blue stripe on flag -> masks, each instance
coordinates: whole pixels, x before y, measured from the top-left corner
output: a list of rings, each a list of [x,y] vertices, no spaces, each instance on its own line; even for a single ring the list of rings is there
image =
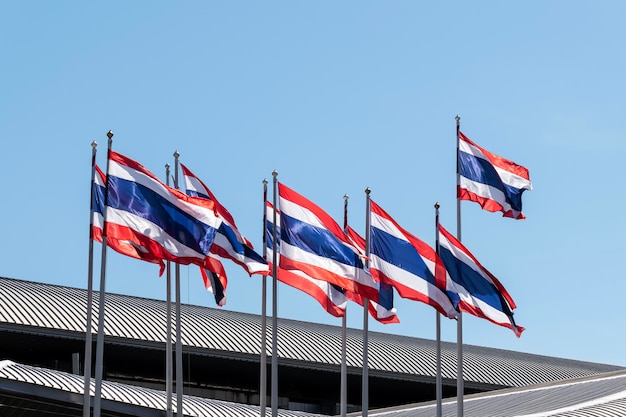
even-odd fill
[[[263,257],[247,245],[241,245],[242,249],[242,253],[241,254],[246,258],[245,262],[255,261],[259,263],[266,264],[268,264],[267,263]]]
[[[192,189],[187,188],[186,193],[188,195],[194,197],[198,197],[210,200],[210,197],[207,195]]]
[[[381,306],[387,310],[393,310],[393,288],[390,284],[380,283],[379,290],[379,300],[377,304]]]
[[[347,265],[363,268],[363,263],[353,250],[338,240],[329,230],[311,225],[291,217],[282,212],[281,215],[281,232],[280,236],[281,240],[304,251]]]
[[[274,251],[273,234],[273,221],[268,219],[266,222],[266,226],[265,230],[266,236],[266,246],[268,250],[273,251]],[[276,230],[276,235],[279,242],[276,246],[279,250],[280,242],[280,228],[279,226]]]
[[[246,252],[243,244],[238,240],[237,235],[231,226],[226,224],[227,223],[223,222],[218,229],[217,232],[225,237],[231,245],[233,249],[236,253],[243,254]]]
[[[104,216],[104,201],[105,187],[95,183],[92,183],[93,191],[93,198],[92,205],[94,213],[97,213]]]

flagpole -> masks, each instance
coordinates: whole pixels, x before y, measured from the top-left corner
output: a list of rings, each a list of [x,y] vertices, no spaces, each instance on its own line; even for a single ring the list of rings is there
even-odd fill
[[[436,315],[436,400],[437,408],[436,417],[442,417],[442,374],[441,351],[441,316],[439,311],[435,311]],[[437,255],[439,255],[439,209],[440,207],[439,203],[435,203],[435,216],[436,238],[436,245],[435,247]]]
[[[274,206],[273,219],[273,240],[274,244],[273,257],[273,261],[272,300],[272,342],[271,385],[271,395],[272,417],[277,417],[278,411],[278,369],[277,346],[277,325],[278,327],[277,318],[277,252],[276,248],[277,236],[276,232],[277,228],[277,177],[278,173],[275,169],[272,174],[273,178],[273,202]]]
[[[96,170],[96,162],[97,144],[94,140],[91,145],[92,147],[92,160],[90,196],[90,210],[89,233],[88,273],[87,305],[86,318],[86,335],[85,344],[84,367],[84,384],[83,407],[83,417],[89,417],[91,405],[90,402],[91,398],[90,393],[92,350],[92,326],[93,282],[93,252],[94,248],[93,239],[93,218],[94,208],[93,204],[94,192],[94,181]]]
[[[463,342],[462,319],[462,314],[459,310],[457,321],[457,417],[463,417],[463,402],[464,392],[463,369]],[[457,154],[456,160],[457,204],[457,239],[461,242],[461,200],[459,195],[460,189],[459,151],[460,141],[460,118],[457,114],[455,118],[456,122]]]
[[[175,354],[176,358],[176,387],[177,409],[177,417],[183,417],[183,368],[181,326],[181,300],[180,265],[179,263],[175,263],[175,271],[176,323],[176,350]],[[176,150],[173,155],[174,157],[174,188],[179,189],[179,154]]]
[[[347,413],[347,304],[342,319],[342,341],[341,364],[340,393],[340,413],[341,417],[346,417]],[[349,197],[346,193],[344,196],[344,231],[347,232],[348,226],[348,201]]]
[[[266,304],[267,292],[266,287],[267,279],[267,275],[262,275],[262,304],[261,308],[262,312],[260,360],[260,416],[265,417],[266,413],[267,392],[267,366],[266,337],[267,319]],[[267,179],[263,179],[263,232],[262,236],[263,246],[263,258],[267,260],[267,235],[266,231],[267,219],[267,187],[268,183]],[[276,252],[276,246],[273,242],[273,248]]]
[[[173,413],[172,405],[173,395],[172,390],[173,386],[172,351],[171,311],[171,264],[169,260],[166,263],[166,320],[166,397],[167,401],[166,412],[166,417],[172,417]],[[170,186],[170,164],[165,164],[166,174],[166,185]]]
[[[362,393],[362,416],[367,417],[369,405],[368,402],[368,309],[369,301],[366,296],[363,299],[363,360]],[[370,194],[371,190],[368,186],[365,190],[366,198],[366,229],[365,236],[366,240],[365,267],[369,272],[369,265],[370,247]]]
[[[101,390],[103,375],[103,359],[104,337],[105,301],[105,288],[106,266],[107,244],[107,229],[106,225],[108,209],[108,187],[109,159],[112,146],[112,140],[114,133],[110,130],[107,134],[108,140],[106,171],[107,181],[105,186],[104,205],[104,217],[102,236],[101,274],[100,279],[99,302],[99,311],[98,330],[96,346],[95,383],[93,417],[100,417],[101,407]]]

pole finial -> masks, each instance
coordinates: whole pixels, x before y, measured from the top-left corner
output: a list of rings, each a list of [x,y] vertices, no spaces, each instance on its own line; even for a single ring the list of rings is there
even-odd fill
[[[455,117],[456,122],[458,123],[460,120],[461,119],[459,115],[457,114]]]
[[[177,159],[179,158],[180,154],[177,150],[173,153],[174,158]]]
[[[107,133],[107,137],[110,139],[112,139],[113,135],[114,137],[114,132],[113,134],[112,130],[110,130]]]
[[[348,193],[347,195],[346,193],[344,196],[344,201],[348,201],[349,197]]]
[[[438,210],[440,207],[440,205],[437,201],[434,206],[434,208]]]
[[[365,190],[366,195],[368,195],[372,192],[371,191],[369,187],[368,186]]]
[[[262,182],[264,184],[262,185],[267,185],[268,183],[268,182],[267,178],[264,178]]]
[[[277,177],[278,173],[277,169],[276,171],[275,169],[272,173],[272,175],[275,179]]]
[[[92,141],[91,145],[93,149],[97,148],[97,143],[94,139],[94,141]]]
[[[166,169],[169,169],[170,168],[170,164],[168,163],[166,163],[165,166]]]

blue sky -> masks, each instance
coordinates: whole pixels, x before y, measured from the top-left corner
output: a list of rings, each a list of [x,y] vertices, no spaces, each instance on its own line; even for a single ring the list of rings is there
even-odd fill
[[[505,286],[517,303],[516,320],[527,329],[519,339],[509,330],[471,316],[464,319],[464,343],[625,366],[622,298],[626,283],[618,262],[624,254],[624,207],[622,118],[626,102],[624,41],[626,4],[620,1],[438,2],[393,1],[139,2],[4,2],[0,7],[0,49],[3,65],[0,100],[3,157],[0,167],[1,276],[86,288],[87,276],[91,141],[99,142],[98,164],[105,166],[106,132],[115,131],[113,149],[138,161],[160,177],[177,149],[183,162],[206,183],[234,216],[241,231],[261,250],[263,179],[277,169],[279,180],[318,204],[341,223],[344,193],[349,195],[350,224],[363,234],[365,226],[365,187],[371,187],[373,199],[411,233],[434,245],[434,202],[441,203],[441,222],[452,232],[456,226],[455,177],[455,115],[461,115],[461,130],[482,147],[529,168],[534,189],[524,194],[525,221],[508,220],[466,201],[462,205],[462,241]],[[155,266],[108,252],[107,291],[164,300],[165,282]],[[370,320],[372,330],[434,339],[435,313],[431,307],[395,297],[401,324],[384,326]],[[248,276],[239,266],[227,264],[229,279],[227,309],[260,314],[261,278]],[[278,297],[280,317],[341,325],[308,296],[281,284]],[[213,307],[196,267],[182,267],[183,301]],[[349,305],[348,326],[361,328],[361,307]],[[443,340],[456,341],[456,322],[443,321]]]

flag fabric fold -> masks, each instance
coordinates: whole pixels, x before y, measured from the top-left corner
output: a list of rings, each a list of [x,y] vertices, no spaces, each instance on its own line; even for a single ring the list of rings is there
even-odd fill
[[[281,183],[278,183],[281,217],[280,268],[290,270],[298,270],[303,272],[307,275],[336,285],[347,290],[378,302],[378,285],[364,269],[363,259],[358,250],[351,242],[339,225],[323,210],[310,201]]]
[[[255,252],[251,243],[240,233],[230,212],[219,202],[215,196],[203,182],[184,165],[181,163],[185,185],[187,195],[203,198],[214,202],[216,211],[223,220],[216,232],[214,243],[211,249],[211,254],[231,260],[245,269],[250,275],[255,274],[269,274],[269,268],[267,263],[262,256]]]
[[[519,219],[526,218],[522,212],[522,193],[526,190],[532,190],[528,169],[511,161],[498,156],[478,146],[459,131],[458,169],[459,175],[459,181],[457,193],[459,199],[472,201],[477,203],[485,210],[493,212],[502,212],[504,217]]]
[[[439,223],[438,227],[439,235],[439,255],[446,269],[450,279],[447,280],[448,289],[454,304],[459,310],[487,320],[495,324],[511,329],[519,338],[524,328],[515,324],[512,311],[516,308],[514,301],[502,284],[486,269],[480,263],[461,242],[460,242]]]
[[[397,312],[394,306],[393,291],[393,287],[385,283],[379,283],[379,288],[378,292],[379,298],[378,302],[369,300],[368,310],[371,316],[378,321],[384,324],[400,323]],[[358,234],[352,227],[347,226],[346,230],[346,234],[356,247],[359,248],[365,255],[366,245],[365,239]],[[347,293],[348,299],[362,306],[364,302],[363,298],[357,294]]]
[[[95,174],[92,182],[93,192],[91,232],[92,239],[102,243],[103,239],[104,218],[105,204],[104,204],[106,189],[106,176],[96,164],[95,169]],[[119,237],[112,231],[107,237],[107,246],[124,255],[159,265],[160,268],[159,273],[160,277],[165,269],[165,264],[162,259],[156,257],[138,242],[128,238],[130,236]]]
[[[221,307],[226,304],[226,295],[225,293],[227,285],[227,275],[221,262],[214,254],[209,253],[207,257],[207,263],[206,267],[200,267],[201,274],[206,289],[214,294],[214,297],[217,305]]]
[[[330,314],[336,317],[344,317],[345,311],[347,300],[344,289],[337,286],[321,280],[313,278],[301,271],[297,270],[287,270],[277,267],[277,279],[285,284],[304,292],[316,299],[324,309]],[[272,203],[266,202],[266,224],[265,228],[267,249],[266,250],[267,261],[271,266],[275,249],[277,257],[280,256],[280,225],[276,230],[277,241],[274,245],[273,236],[274,227],[273,218],[274,209]],[[280,213],[278,210],[276,214],[277,223],[280,224]]]
[[[446,276],[445,269],[438,256],[432,248],[404,229],[379,206],[371,200],[370,243],[370,270],[375,279],[381,282],[393,286],[401,297],[419,301],[430,305],[449,318],[455,318],[458,314],[446,292]]]
[[[215,213],[215,206],[212,201],[187,195],[162,183],[159,179],[137,162],[121,154],[109,151],[109,168],[107,180],[106,219],[105,230],[106,236],[114,236],[120,240],[135,242],[147,251],[153,258],[176,262],[180,264],[194,264],[204,267],[207,263],[206,259],[214,240],[216,232],[223,220]]]

